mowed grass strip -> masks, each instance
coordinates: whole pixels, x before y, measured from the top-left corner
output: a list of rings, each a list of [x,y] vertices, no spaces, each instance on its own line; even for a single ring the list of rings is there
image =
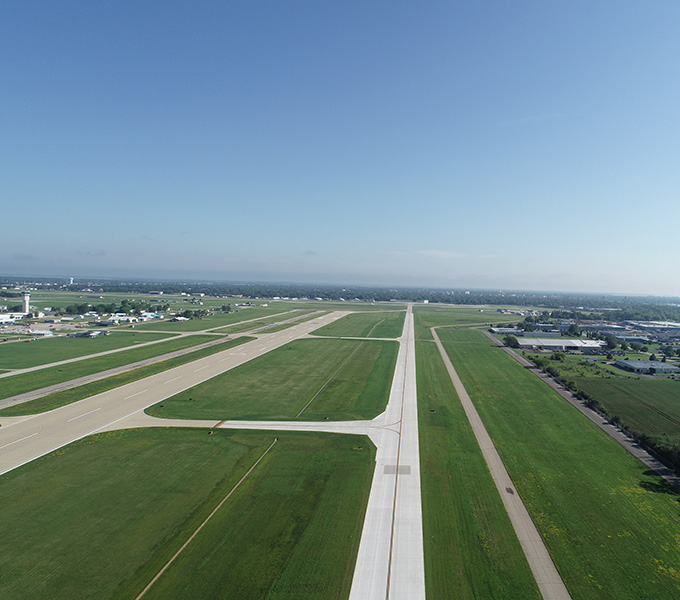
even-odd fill
[[[398,338],[403,330],[405,311],[389,311],[370,313],[356,313],[350,314],[313,332],[313,334],[321,336],[346,337]]]
[[[109,369],[132,363],[211,341],[217,338],[212,335],[193,335],[168,339],[167,341],[140,348],[133,348],[120,352],[103,356],[85,359],[71,363],[7,377],[0,380],[0,398],[5,398],[96,373]]]
[[[663,481],[630,455],[551,389],[478,333],[480,343],[459,343],[457,330],[439,329],[439,336],[479,412],[534,522],[545,541],[560,573],[574,599],[612,598],[637,600],[680,597],[680,512],[677,495]]]
[[[416,339],[433,340],[430,330],[431,327],[479,323],[481,325],[489,323],[495,324],[509,322],[517,323],[522,318],[517,315],[505,315],[496,311],[496,307],[485,306],[480,308],[474,306],[452,307],[428,305],[428,306],[414,306],[414,327]]]
[[[52,394],[0,410],[0,416],[20,416],[41,413],[72,403],[161,372],[225,350],[253,340],[254,338],[244,336],[180,356],[109,377],[104,379]]]
[[[271,433],[192,430],[188,429],[141,429],[93,435],[0,477],[0,520],[4,534],[0,538],[0,597],[16,599],[134,599],[243,476],[275,438]],[[365,438],[319,434],[308,435],[279,433],[277,444],[147,593],[146,598],[343,598],[348,596],[374,464],[374,449]]]
[[[680,380],[653,380],[576,378],[579,389],[586,391],[606,408],[610,415],[618,415],[632,430],[654,435],[666,434],[675,438],[680,437]]]
[[[147,409],[147,413],[158,417],[204,419],[293,419],[324,386],[348,357],[362,344],[368,347],[360,348],[302,415],[302,419],[309,419],[321,414],[332,419],[357,418],[371,418],[384,410],[387,400],[396,358],[395,343],[378,341],[364,342],[344,340],[303,339],[294,341]],[[338,385],[349,394],[345,399],[334,393]]]
[[[21,369],[126,347],[170,337],[173,334],[153,333],[136,335],[130,332],[116,332],[109,335],[104,335],[92,338],[51,337],[8,345],[0,346],[0,368],[13,369]]]
[[[435,345],[417,341],[416,350],[420,448],[426,587],[428,599],[436,600],[485,598],[496,598],[526,600],[541,597],[532,574],[443,362]]]

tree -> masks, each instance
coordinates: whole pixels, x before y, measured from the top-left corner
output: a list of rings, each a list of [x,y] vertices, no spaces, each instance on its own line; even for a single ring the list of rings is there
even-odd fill
[[[606,348],[609,350],[613,350],[617,347],[618,343],[615,337],[611,335],[607,335],[605,338]]]
[[[651,361],[657,361],[657,357],[656,354],[652,353],[649,359]]]
[[[621,343],[621,349],[625,351],[627,351],[629,349],[629,345],[625,341]]]
[[[570,324],[567,330],[567,334],[571,336],[573,336],[580,337],[582,333],[580,328],[577,324],[573,323],[571,324]]]
[[[503,340],[504,344],[509,347],[512,348],[519,348],[520,346],[518,341],[516,337],[512,335],[508,335],[503,338]]]

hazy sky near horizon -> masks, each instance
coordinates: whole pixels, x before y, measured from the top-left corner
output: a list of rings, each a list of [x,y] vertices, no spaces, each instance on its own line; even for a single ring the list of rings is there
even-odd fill
[[[3,223],[0,239],[0,275],[141,277],[411,285],[680,295],[678,230],[680,223],[680,4],[663,1],[538,2],[269,1],[191,2],[46,2],[7,0],[0,19],[0,135]]]

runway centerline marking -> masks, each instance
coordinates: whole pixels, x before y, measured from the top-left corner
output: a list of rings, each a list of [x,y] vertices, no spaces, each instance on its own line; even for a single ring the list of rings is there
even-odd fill
[[[124,398],[124,400],[127,400],[148,391],[148,389],[146,389],[131,395]]]
[[[167,384],[177,380],[183,377],[181,374],[180,376],[178,376],[169,380],[165,381],[164,384]]]
[[[14,441],[6,444],[2,446],[0,446],[0,449],[4,448],[9,446],[27,439],[36,435],[40,432],[36,432],[34,433]]]
[[[70,422],[98,411],[101,410],[101,407],[94,409],[82,414],[67,420],[67,422]]]

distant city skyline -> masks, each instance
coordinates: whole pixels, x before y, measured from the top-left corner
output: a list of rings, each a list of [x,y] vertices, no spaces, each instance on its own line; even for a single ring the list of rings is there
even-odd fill
[[[595,4],[396,2],[313,4],[301,2],[206,2],[191,7],[181,2],[47,5],[35,2],[9,2],[0,25],[3,204],[5,220],[0,243],[0,275],[99,277],[426,286],[447,288],[508,289],[680,296],[680,280],[673,274],[680,255],[676,240],[680,218],[679,137],[680,59],[677,52],[680,4],[606,1]]]

